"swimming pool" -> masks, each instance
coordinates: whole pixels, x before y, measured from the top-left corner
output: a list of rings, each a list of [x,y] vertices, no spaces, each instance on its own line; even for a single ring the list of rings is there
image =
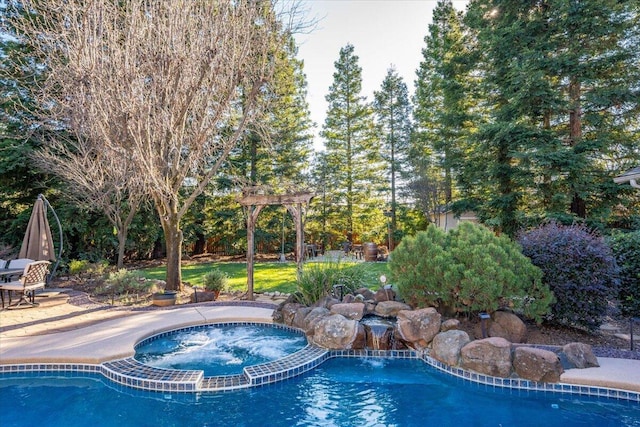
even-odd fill
[[[135,359],[147,365],[159,368],[186,370],[203,370],[205,376],[228,375],[242,373],[245,366],[256,365],[279,359],[304,348],[307,344],[306,336],[301,332],[289,328],[275,327],[269,324],[236,325],[222,324],[212,324],[175,330],[144,340],[136,346],[136,354]]]
[[[222,425],[247,426],[388,426],[422,426],[430,424],[441,426],[471,425],[476,426],[640,426],[640,405],[636,402],[582,396],[569,394],[522,391],[475,384],[442,373],[419,360],[365,358],[332,358],[310,372],[286,381],[266,386],[219,393],[180,393],[168,394],[137,391],[119,386],[99,376],[89,375],[83,378],[76,374],[63,377],[19,374],[0,375],[0,419],[2,427],[42,425],[50,427],[69,426],[215,426]]]

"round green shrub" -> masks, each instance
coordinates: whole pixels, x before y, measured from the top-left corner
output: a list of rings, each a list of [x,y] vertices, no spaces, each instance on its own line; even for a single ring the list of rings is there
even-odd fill
[[[441,311],[453,311],[471,314],[483,311],[491,312],[501,308],[508,308],[540,322],[547,313],[554,297],[542,280],[542,273],[521,253],[518,245],[505,236],[497,236],[484,226],[463,221],[458,228],[447,233],[432,225],[414,237],[406,237],[393,253],[389,265],[392,277],[402,297],[410,304],[417,307],[432,306],[439,307]]]

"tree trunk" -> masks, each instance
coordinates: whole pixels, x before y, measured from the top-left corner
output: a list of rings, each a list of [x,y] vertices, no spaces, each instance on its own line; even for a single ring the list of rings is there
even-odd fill
[[[205,253],[206,245],[206,239],[204,234],[199,232],[196,235],[197,239],[194,245],[193,254],[194,255],[200,255],[204,253]]]
[[[183,236],[182,231],[179,226],[179,220],[177,215],[165,216],[160,215],[165,238],[167,267],[166,278],[166,290],[182,291],[181,268],[181,263]]]
[[[122,229],[118,229],[117,235],[118,241],[117,269],[122,269],[124,266],[124,258],[126,242],[128,231],[126,227]]]
[[[570,135],[570,143],[575,152],[575,147],[581,142],[582,134],[581,116],[582,114],[580,99],[581,93],[581,82],[575,78],[572,78],[569,87],[569,93],[571,105],[569,121]],[[573,172],[570,176],[571,186],[573,193],[570,209],[571,212],[581,218],[586,218],[586,202],[579,193],[576,187],[575,182],[578,178]]]

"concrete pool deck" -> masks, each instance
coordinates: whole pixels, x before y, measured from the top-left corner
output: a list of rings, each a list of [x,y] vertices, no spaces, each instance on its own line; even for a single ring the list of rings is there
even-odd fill
[[[129,309],[94,307],[90,308],[74,306],[64,302],[59,304],[44,304],[34,309],[0,310],[0,364],[51,363],[84,363],[97,364],[112,360],[133,356],[135,344],[142,339],[165,330],[207,323],[244,321],[270,323],[273,308],[266,306],[225,305],[205,303],[154,309]],[[602,387],[640,392],[640,360],[598,358],[600,368],[572,369],[564,372],[561,377],[561,383]]]

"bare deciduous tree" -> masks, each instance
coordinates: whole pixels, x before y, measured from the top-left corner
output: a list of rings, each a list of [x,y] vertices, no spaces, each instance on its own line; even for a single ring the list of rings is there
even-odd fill
[[[248,126],[255,123],[260,116],[265,85],[272,81],[275,53],[282,45],[283,28],[273,0],[126,0],[117,2],[106,0],[25,0],[20,3],[35,13],[22,16],[15,24],[22,38],[45,58],[49,74],[45,84],[39,87],[38,101],[50,123],[58,123],[92,141],[101,143],[113,162],[130,161],[130,174],[155,203],[163,229],[167,247],[167,289],[181,288],[182,218],[197,197],[222,167],[230,151],[240,139]],[[194,185],[184,186],[185,180]]]
[[[143,186],[138,184],[131,160],[109,153],[106,149],[80,137],[63,142],[59,140],[52,141],[41,150],[35,153],[34,157],[42,169],[50,170],[67,184],[66,195],[79,206],[91,211],[99,210],[105,213],[110,222],[115,228],[118,240],[117,268],[123,268],[128,229],[145,197]]]

